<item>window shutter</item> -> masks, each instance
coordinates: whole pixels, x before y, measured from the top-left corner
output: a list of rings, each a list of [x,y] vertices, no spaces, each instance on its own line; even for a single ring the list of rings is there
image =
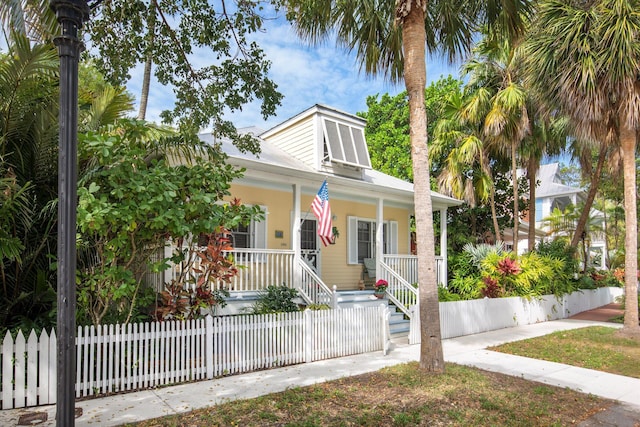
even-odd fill
[[[347,264],[358,264],[357,241],[357,229],[358,231],[357,223],[358,225],[357,217],[352,216],[348,216],[347,219],[348,222],[347,227]]]
[[[261,205],[260,208],[264,213],[264,220],[259,222],[252,220],[253,231],[254,237],[253,248],[258,249],[267,249],[267,225],[268,211],[266,206]]]
[[[398,221],[389,221],[389,225],[388,229],[389,231],[388,236],[387,247],[389,251],[389,254],[398,254]]]

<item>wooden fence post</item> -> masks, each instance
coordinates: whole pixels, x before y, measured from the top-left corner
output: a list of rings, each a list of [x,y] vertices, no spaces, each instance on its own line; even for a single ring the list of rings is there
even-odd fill
[[[333,286],[331,297],[331,308],[334,309],[338,309],[338,300],[337,287],[338,286],[334,285]]]
[[[213,346],[213,320],[212,316],[208,315],[205,318],[205,338],[206,372],[206,379],[212,379],[214,375],[213,356],[214,349]]]
[[[304,324],[303,328],[304,340],[304,351],[305,363],[313,362],[313,318],[312,320],[313,310],[306,310],[303,312],[304,316]]]

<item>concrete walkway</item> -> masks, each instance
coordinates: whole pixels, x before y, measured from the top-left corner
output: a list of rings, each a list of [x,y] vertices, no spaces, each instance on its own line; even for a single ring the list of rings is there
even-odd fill
[[[76,407],[82,409],[82,415],[76,419],[76,426],[113,426],[192,410],[232,400],[251,398],[295,387],[308,385],[378,370],[384,367],[419,359],[419,346],[395,344],[386,356],[379,352],[370,353],[193,383],[76,402]],[[443,345],[446,361],[516,376],[551,385],[565,387],[606,398],[618,400],[620,404],[583,422],[580,426],[640,426],[640,380],[566,365],[488,351],[487,347],[518,340],[545,335],[560,330],[566,330],[595,325],[618,326],[614,324],[584,320],[567,319],[505,329],[444,340]],[[0,411],[0,426],[16,426],[20,416],[30,413],[47,414],[48,420],[38,425],[55,426],[55,405],[43,407]]]

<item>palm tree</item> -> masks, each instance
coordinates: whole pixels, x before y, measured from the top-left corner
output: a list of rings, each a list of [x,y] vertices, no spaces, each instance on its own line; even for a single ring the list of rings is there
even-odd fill
[[[51,272],[48,253],[55,250],[55,210],[52,205],[57,193],[57,107],[58,97],[56,81],[59,60],[53,45],[31,45],[25,34],[13,33],[14,41],[9,47],[8,55],[0,57],[0,191],[2,195],[0,202],[3,207],[2,235],[0,241],[0,325],[11,326],[24,321],[45,316],[52,306],[43,307],[42,303],[46,296],[55,298],[54,290],[55,274]]]
[[[483,38],[474,49],[474,56],[463,68],[463,72],[469,76],[468,87],[472,88],[472,93],[481,98],[480,103],[473,98],[469,101],[471,105],[480,104],[487,110],[480,110],[480,114],[484,116],[482,130],[488,145],[501,156],[511,161],[511,180],[513,188],[513,251],[518,253],[519,218],[520,220],[518,181],[517,173],[519,148],[524,138],[530,134],[530,113],[528,109],[530,98],[518,75],[518,68],[520,61],[518,47],[519,40],[497,36]]]
[[[15,39],[15,35],[24,36],[35,42],[40,42],[51,41],[52,35],[59,34],[59,25],[55,15],[50,7],[50,0],[3,0],[0,4],[0,19],[4,31],[5,41],[10,45]]]
[[[448,150],[443,170],[438,177],[438,186],[440,191],[464,200],[473,208],[478,202],[483,203],[489,202],[494,230],[495,241],[501,241],[502,237],[497,219],[495,201],[495,189],[491,164],[493,160],[482,131],[482,117],[478,115],[477,104],[483,97],[471,96],[475,103],[466,102],[461,94],[455,93],[448,97],[445,107],[444,116],[436,125],[429,155],[438,156]]]
[[[358,60],[365,72],[375,74],[381,73],[394,80],[404,77],[409,106],[411,151],[414,176],[414,193],[418,250],[419,303],[421,326],[421,348],[420,367],[426,371],[443,372],[444,368],[440,329],[430,184],[429,161],[427,150],[427,122],[424,94],[426,83],[426,48],[431,52],[443,52],[451,59],[467,51],[478,23],[500,24],[518,34],[523,28],[522,13],[528,11],[529,1],[506,0],[485,2],[456,0],[448,1],[400,0],[396,3],[380,0],[337,1],[333,0],[283,0],[288,18],[292,20],[301,37],[313,43],[335,33],[339,45],[357,53]]]
[[[637,297],[637,238],[636,165],[635,160],[637,131],[640,120],[640,86],[637,79],[640,74],[640,0],[603,0],[588,2],[576,2],[553,0],[543,0],[538,5],[539,10],[526,46],[526,59],[530,81],[552,106],[559,109],[570,117],[579,137],[619,145],[622,151],[623,163],[625,219],[625,292],[628,296],[622,333],[640,336]]]

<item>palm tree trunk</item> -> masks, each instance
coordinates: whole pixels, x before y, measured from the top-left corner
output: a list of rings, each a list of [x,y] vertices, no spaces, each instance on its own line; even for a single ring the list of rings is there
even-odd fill
[[[636,336],[640,336],[640,331],[638,307],[638,265],[637,260],[638,238],[637,234],[636,173],[635,155],[636,141],[636,135],[635,130],[628,127],[625,119],[621,117],[621,126],[620,139],[623,156],[625,226],[625,307],[624,322],[622,333]]]
[[[147,54],[146,58],[141,91],[139,111],[137,118],[139,120],[145,120],[149,94],[150,86],[151,71],[153,63],[153,57],[152,50],[155,38],[156,16],[156,11],[157,5],[156,1],[152,1],[149,6],[149,11],[147,19]]]
[[[496,242],[499,241],[505,241],[500,231],[498,222],[496,209],[495,202],[495,187],[496,186],[492,185],[490,191],[490,205],[493,225],[495,234],[495,238]]]
[[[490,191],[489,195],[491,215],[494,231],[495,238],[494,239],[494,244],[498,241],[504,241],[498,222],[495,201],[495,185],[493,182],[490,187]],[[493,177],[491,173],[491,169],[488,164],[487,157],[483,153],[481,164],[482,164],[482,168],[493,181]]]
[[[577,224],[570,244],[572,247],[576,247],[582,237],[582,234],[585,229],[586,225],[598,188],[606,155],[607,145],[601,142],[601,145],[598,156],[598,160],[595,171],[591,177],[590,188],[584,206]]]
[[[538,163],[534,156],[530,156],[528,164],[527,173],[529,180],[529,215],[528,246],[528,251],[532,251],[535,246],[536,202],[536,178],[538,167]]]
[[[145,120],[149,93],[151,72],[152,64],[152,55],[148,53],[145,63],[141,93],[139,110],[137,118],[139,120]]]
[[[423,9],[412,0],[406,0],[414,3],[411,8],[402,25],[402,35],[405,60],[404,65],[404,77],[408,95],[411,150],[414,176],[414,193],[418,262],[419,300],[419,310],[421,329],[420,368],[430,372],[443,373],[445,368],[441,338],[435,255],[435,246],[429,172],[429,165],[427,149],[427,121],[424,94],[426,83],[425,44],[426,38]]]
[[[519,226],[519,214],[518,191],[517,168],[517,146],[514,140],[511,145],[512,169],[513,195],[514,199],[513,222],[513,253],[518,254]]]

